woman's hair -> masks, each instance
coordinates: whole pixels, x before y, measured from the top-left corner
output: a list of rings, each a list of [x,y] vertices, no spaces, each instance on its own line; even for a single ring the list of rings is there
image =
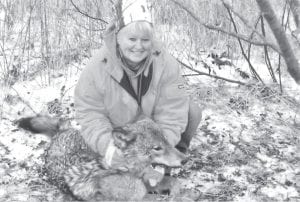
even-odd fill
[[[150,22],[142,20],[138,21],[135,21],[128,24],[124,27],[119,30],[119,32],[123,30],[122,29],[126,28],[126,27],[130,26],[133,28],[129,31],[136,32],[145,33],[147,35],[152,39],[154,38],[154,32],[152,24]]]
[[[152,24],[146,21],[136,21],[131,23],[134,23],[136,31],[141,32],[143,32],[150,36],[152,39],[153,37],[153,35],[154,33]]]

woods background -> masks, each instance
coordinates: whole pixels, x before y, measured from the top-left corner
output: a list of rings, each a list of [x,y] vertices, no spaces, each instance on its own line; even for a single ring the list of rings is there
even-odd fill
[[[280,37],[276,40],[266,21],[263,17],[257,2],[269,2],[251,0],[246,2],[235,0],[226,1],[216,0],[187,1],[165,0],[162,1],[149,1],[148,5],[153,17],[153,22],[159,34],[158,38],[162,39],[170,51],[176,51],[178,58],[182,61],[181,56],[189,60],[201,61],[201,55],[213,52],[219,55],[223,53],[230,60],[244,59],[248,64],[250,72],[254,78],[263,82],[264,78],[256,72],[252,59],[264,62],[267,67],[258,67],[268,69],[274,82],[280,82],[280,73],[282,61],[278,55],[291,58],[290,53],[299,55],[298,27],[299,23],[299,0],[285,0],[271,1],[277,19],[284,30],[293,51],[285,55],[279,42],[283,41],[285,48],[287,43]],[[1,13],[0,20],[1,81],[9,85],[16,79],[25,79],[32,74],[42,71],[48,71],[48,77],[55,68],[63,68],[73,62],[77,62],[90,55],[90,50],[101,47],[104,30],[116,15],[116,1],[102,1],[92,0],[88,1],[72,0],[43,0],[39,1],[35,0],[2,0],[0,4]],[[299,82],[299,66],[289,63],[288,68],[297,82]],[[44,79],[51,83],[50,77]],[[279,33],[278,28],[275,32]]]

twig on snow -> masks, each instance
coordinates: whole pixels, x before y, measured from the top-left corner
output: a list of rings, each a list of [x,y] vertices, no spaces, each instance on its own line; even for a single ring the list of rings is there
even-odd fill
[[[38,114],[30,105],[30,104],[21,97],[17,90],[12,87],[11,87],[16,93],[20,100],[26,105],[36,114]]]
[[[176,60],[182,65],[188,69],[197,73],[198,75],[202,75],[211,77],[216,79],[220,79],[228,82],[235,83],[241,85],[247,85],[246,83],[239,81],[233,80],[218,76],[209,74],[204,72],[202,72],[191,67],[184,63],[178,59]],[[192,75],[188,75],[186,76],[190,76]],[[194,74],[193,76],[195,76]]]

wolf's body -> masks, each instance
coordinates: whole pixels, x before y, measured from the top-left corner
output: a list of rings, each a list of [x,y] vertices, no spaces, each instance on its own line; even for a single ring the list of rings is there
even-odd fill
[[[64,191],[69,191],[78,198],[85,200],[93,199],[96,200],[141,200],[147,192],[146,186],[143,177],[152,164],[161,164],[172,167],[179,166],[184,159],[184,155],[169,145],[163,136],[159,127],[150,119],[142,120],[116,130],[122,131],[123,137],[114,136],[115,145],[121,139],[127,143],[120,148],[125,156],[115,165],[119,165],[105,169],[103,165],[103,159],[96,153],[90,149],[81,136],[78,130],[71,127],[63,121],[45,116],[37,116],[35,117],[24,118],[19,120],[19,127],[23,128],[35,133],[43,133],[53,137],[51,143],[46,153],[45,166],[50,181]]]

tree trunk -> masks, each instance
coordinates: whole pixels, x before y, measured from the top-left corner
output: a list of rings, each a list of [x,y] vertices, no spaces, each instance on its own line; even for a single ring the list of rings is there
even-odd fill
[[[271,6],[270,2],[267,0],[256,0],[257,3],[264,17],[269,24],[270,27],[276,39],[286,63],[288,71],[294,80],[299,84],[300,84],[300,69],[299,64],[293,52],[290,44],[284,31],[284,30],[276,16],[274,11]]]

